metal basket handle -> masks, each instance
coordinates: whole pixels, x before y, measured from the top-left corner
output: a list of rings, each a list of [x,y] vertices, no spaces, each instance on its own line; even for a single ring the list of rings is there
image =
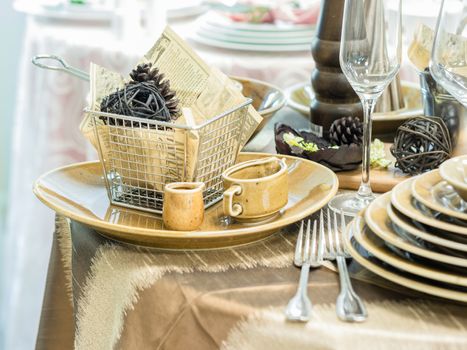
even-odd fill
[[[38,67],[45,69],[58,71],[62,71],[79,78],[86,81],[90,81],[90,77],[88,73],[70,65],[60,56],[43,54],[44,55],[37,55],[32,58],[32,63]],[[58,64],[56,65],[40,63],[44,60],[50,60],[54,61]]]

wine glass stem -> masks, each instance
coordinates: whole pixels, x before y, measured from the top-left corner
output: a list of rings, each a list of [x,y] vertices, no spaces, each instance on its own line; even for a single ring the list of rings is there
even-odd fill
[[[362,168],[362,178],[361,183],[359,189],[357,193],[357,197],[361,200],[366,202],[371,200],[373,196],[370,183],[370,148],[371,144],[372,124],[372,119],[371,117],[376,103],[376,99],[367,98],[363,98],[362,101],[364,115],[363,126],[363,145]]]

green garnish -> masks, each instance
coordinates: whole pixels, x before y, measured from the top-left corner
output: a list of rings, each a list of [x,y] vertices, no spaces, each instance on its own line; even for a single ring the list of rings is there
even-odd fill
[[[309,142],[305,142],[303,138],[298,136],[296,136],[291,133],[285,133],[283,136],[284,141],[290,146],[294,147],[298,147],[306,151],[311,152],[315,152],[319,150],[319,148],[315,143]]]
[[[386,153],[384,147],[384,143],[378,139],[376,139],[371,143],[370,154],[370,164],[371,168],[378,169],[385,169],[391,164],[390,160],[386,159]],[[310,152],[315,152],[319,151],[318,145],[312,142],[306,142],[302,137],[293,135],[291,132],[283,134],[284,141],[290,146],[293,147],[297,147],[305,151]],[[334,149],[339,149],[339,146],[335,145],[328,147]]]
[[[390,160],[386,159],[386,153],[384,147],[384,143],[378,139],[376,139],[372,142],[370,150],[370,164],[371,168],[380,169],[385,169],[391,164]]]

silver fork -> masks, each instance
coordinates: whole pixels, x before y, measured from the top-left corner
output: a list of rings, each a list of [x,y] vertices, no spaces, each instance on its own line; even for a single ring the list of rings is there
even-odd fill
[[[331,217],[328,207],[327,212],[327,234],[329,241],[329,249],[325,249],[324,258],[328,260],[336,260],[337,263],[340,281],[340,293],[338,296],[336,303],[336,312],[339,319],[343,321],[354,322],[361,322],[367,319],[367,311],[362,301],[353,289],[349,275],[345,259],[351,257],[345,247],[342,236],[346,230],[344,213],[341,210],[341,230],[339,233],[339,228],[337,220],[337,214],[333,211],[333,224],[331,224]],[[323,222],[323,213],[321,210],[320,221]]]
[[[310,241],[311,222],[308,219],[307,223],[305,236],[305,240],[303,240],[304,223],[302,220],[297,240],[294,258],[294,265],[301,267],[300,279],[296,294],[289,302],[285,311],[286,318],[291,321],[297,321],[306,322],[310,319],[312,306],[310,299],[308,298],[307,291],[308,280],[310,267],[319,267],[323,259],[324,235],[320,235],[319,243],[317,240],[317,224],[315,220],[313,223],[313,233]]]

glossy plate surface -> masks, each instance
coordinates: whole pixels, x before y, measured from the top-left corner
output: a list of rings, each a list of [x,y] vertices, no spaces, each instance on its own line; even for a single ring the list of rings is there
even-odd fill
[[[286,100],[284,92],[279,88],[266,82],[250,78],[233,76],[229,76],[242,84],[242,94],[247,97],[251,98],[253,100],[252,104],[253,106],[263,118],[263,119],[250,138],[252,138],[264,128],[264,127],[274,115],[278,111],[286,104]]]
[[[285,226],[296,222],[320,209],[334,196],[338,188],[338,180],[334,173],[322,165],[303,159],[283,155],[289,167],[289,191],[288,204],[272,221],[254,224],[235,222],[227,224],[222,211],[222,203],[220,202],[206,210],[204,222],[196,232],[172,231],[165,228],[160,216],[116,206],[110,205],[104,185],[100,162],[89,162],[75,164],[54,170],[40,177],[34,185],[34,193],[45,204],[57,212],[74,220],[90,226],[105,235],[115,239],[131,243],[173,249],[200,249],[230,246],[248,243],[268,236]],[[238,162],[270,156],[270,154],[252,153],[241,153],[238,158]]]
[[[361,265],[377,275],[399,285],[421,292],[435,296],[458,301],[467,302],[467,292],[458,291],[445,287],[432,285],[429,280],[423,279],[413,275],[396,270],[374,258],[370,258],[368,253],[364,254],[360,253],[358,248],[361,248],[355,240],[352,235],[353,231],[352,224],[349,228],[349,233],[345,238],[345,243],[352,257]]]
[[[450,270],[433,266],[427,264],[423,264],[417,261],[406,258],[404,258],[386,245],[385,241],[379,237],[366,225],[362,216],[358,216],[355,221],[353,228],[353,235],[357,242],[367,251],[380,260],[403,271],[429,279],[436,281],[460,286],[467,287],[467,275],[465,274],[457,273]]]
[[[397,210],[398,210],[403,214],[421,223],[443,230],[458,234],[467,235],[467,226],[463,226],[461,220],[435,212],[425,207],[414,199],[411,193],[413,178],[412,178],[395,186],[391,193],[391,202]]]
[[[389,203],[387,210],[388,218],[392,223],[413,236],[418,237],[423,240],[445,248],[467,253],[467,239],[463,236],[451,234],[447,232],[435,229],[417,222],[402,214]]]
[[[412,195],[420,202],[431,209],[450,216],[456,217],[462,220],[467,220],[467,213],[455,210],[448,207],[439,203],[435,196],[435,192],[436,186],[439,186],[441,182],[445,182],[442,178],[438,169],[428,172],[417,177],[413,180],[412,187]]]
[[[376,234],[381,239],[396,247],[406,251],[435,261],[458,266],[467,267],[467,259],[450,255],[444,254],[428,249],[423,243],[413,239],[401,231],[398,233],[392,225],[387,213],[387,208],[390,203],[390,192],[376,198],[369,206],[366,210],[363,218],[361,212],[358,216],[360,226],[359,229],[363,231],[365,224],[371,229],[372,233]]]

